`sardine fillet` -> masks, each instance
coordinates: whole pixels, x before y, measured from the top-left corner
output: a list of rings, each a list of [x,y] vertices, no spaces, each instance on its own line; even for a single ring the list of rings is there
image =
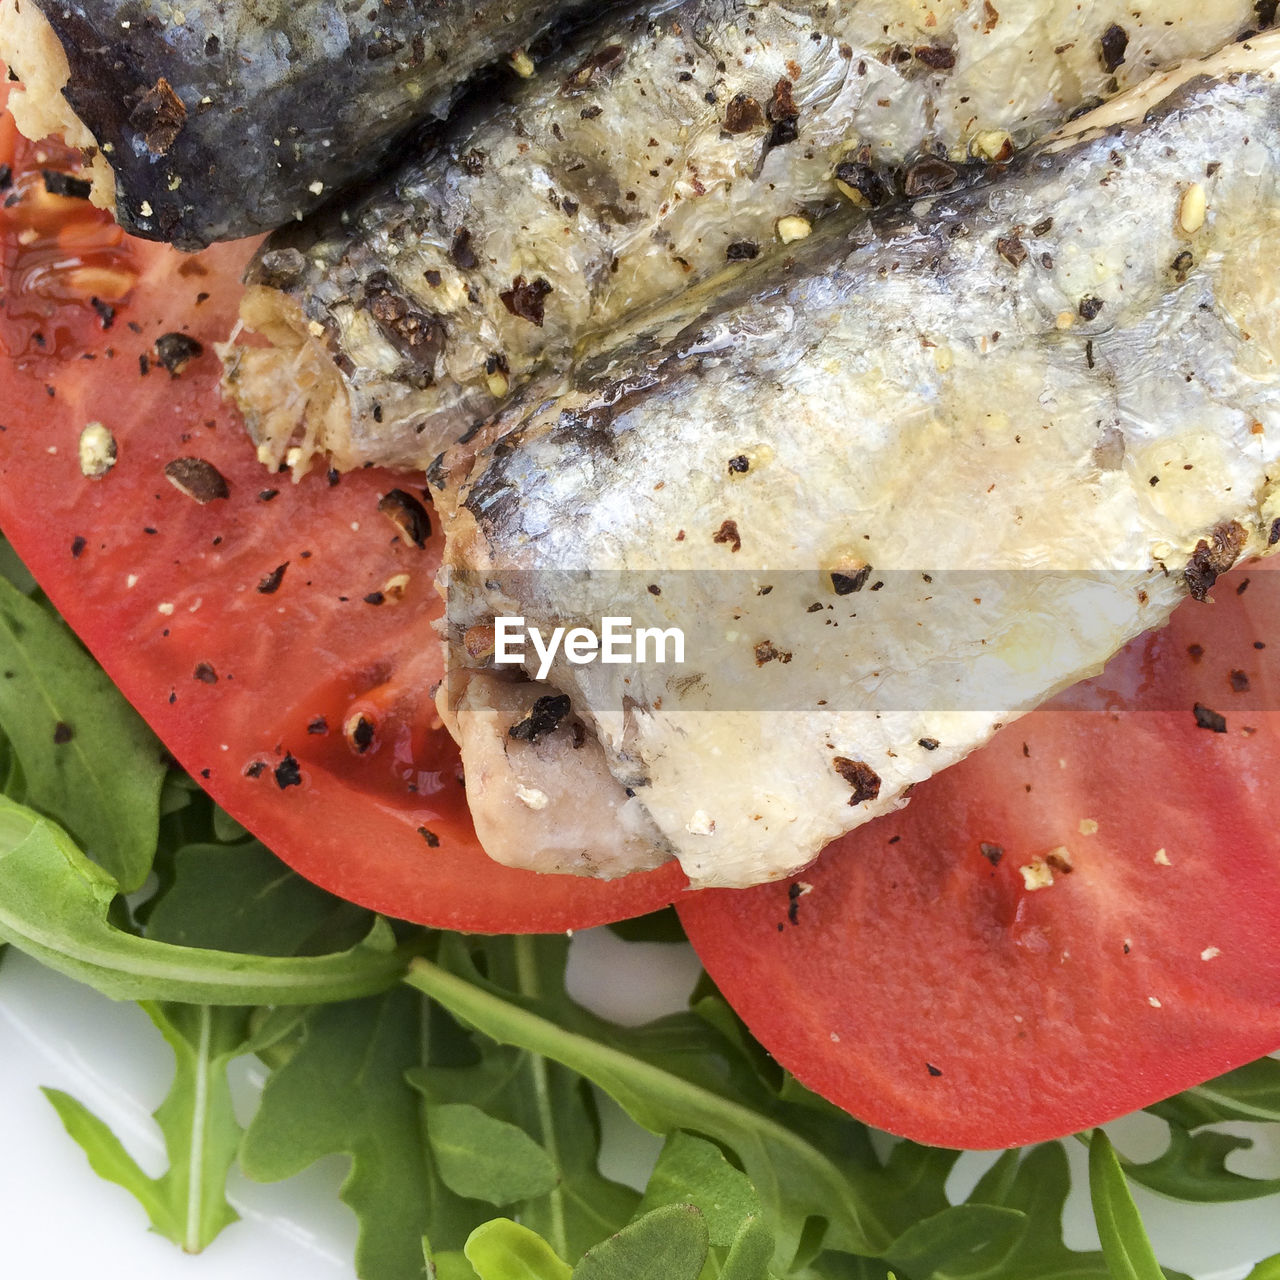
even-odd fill
[[[356,0],[187,0],[171,5],[144,0],[0,0],[0,57],[25,83],[9,102],[16,124],[33,140],[54,132],[89,153],[94,203],[111,208],[129,233],[193,249],[270,230],[305,215],[355,180],[371,178],[403,149],[398,141],[409,127],[447,115],[467,80],[550,30],[586,0],[398,0],[393,4],[362,5]]]
[[[785,252],[821,215],[852,200],[880,204],[923,157],[927,166],[990,163],[1042,136],[1079,108],[1141,81],[1150,71],[1214,51],[1259,20],[1251,0],[1169,0],[1138,12],[1125,0],[930,0],[782,0],[683,0],[642,15],[605,18],[506,100],[452,122],[434,152],[409,160],[366,198],[332,216],[279,232],[255,264],[241,316],[273,346],[230,348],[228,383],[268,466],[289,460],[301,471],[319,454],[341,469],[372,463],[420,469],[529,379],[564,369],[583,339],[748,259]]]
[[[600,743],[612,777],[658,831],[650,858],[673,853],[696,885],[749,885],[803,868],[835,836],[902,804],[910,787],[980,745],[995,728],[1098,667],[1127,640],[1162,621],[1187,592],[1205,599],[1218,572],[1280,538],[1280,296],[1273,250],[1280,227],[1280,38],[1268,34],[1145,87],[1019,160],[1004,178],[918,203],[847,238],[836,228],[814,235],[786,268],[747,272],[718,309],[695,319],[674,310],[584,365],[567,394],[507,412],[495,443],[470,464],[458,460],[446,494],[450,675],[439,699],[468,756],[483,750],[469,702],[514,669],[494,667],[476,641],[499,615],[518,615],[544,629],[615,613],[686,628],[686,664],[574,664],[561,657],[525,697],[568,695],[575,721]],[[554,867],[520,837],[520,753],[510,750],[511,776],[475,802],[517,814],[487,850],[504,863]],[[539,785],[540,812],[588,791],[563,726],[560,786]]]

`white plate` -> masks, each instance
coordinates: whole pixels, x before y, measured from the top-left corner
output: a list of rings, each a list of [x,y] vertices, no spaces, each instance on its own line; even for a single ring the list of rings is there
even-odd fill
[[[355,1220],[335,1196],[347,1163],[335,1157],[284,1183],[262,1186],[235,1176],[230,1195],[243,1220],[226,1229],[202,1255],[188,1256],[148,1230],[142,1210],[126,1192],[97,1178],[41,1093],[41,1084],[67,1090],[107,1121],[146,1170],[158,1173],[164,1164],[162,1144],[149,1116],[165,1092],[172,1056],[143,1013],[133,1005],[115,1004],[9,950],[0,969],[0,1270],[25,1280],[59,1280],[76,1275],[111,1280],[353,1280]],[[1280,1196],[1228,1206],[1191,1206],[1138,1191],[1136,1196],[1162,1262],[1204,1280],[1240,1280],[1256,1261],[1280,1251]],[[698,972],[696,958],[683,947],[623,943],[607,931],[595,929],[575,937],[570,967],[570,988],[584,1004],[625,1021],[636,1022],[682,1006]],[[601,1164],[610,1175],[638,1183],[655,1156],[658,1142],[611,1109],[606,1112],[606,1148]],[[1083,1146],[1069,1142],[1074,1188],[1066,1217],[1066,1242],[1074,1248],[1097,1247],[1087,1196]],[[1280,1126],[1234,1127],[1265,1140],[1233,1164],[1239,1172],[1280,1173]],[[1111,1127],[1124,1150],[1139,1157],[1158,1152],[1162,1126],[1140,1115]],[[242,1060],[233,1073],[237,1099],[247,1120],[263,1073]],[[951,1185],[961,1195],[993,1157],[975,1154],[962,1157]]]

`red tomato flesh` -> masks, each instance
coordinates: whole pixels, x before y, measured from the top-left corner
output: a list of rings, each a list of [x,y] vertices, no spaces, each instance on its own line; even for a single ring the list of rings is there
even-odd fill
[[[713,979],[764,1045],[806,1085],[874,1125],[930,1144],[977,1148],[1019,1145],[1078,1131],[1150,1103],[1276,1049],[1280,1037],[1280,712],[1280,576],[1254,565],[1218,582],[1213,604],[1184,603],[1168,628],[1130,646],[1101,677],[1003,730],[990,745],[918,787],[906,809],[845,836],[799,877],[753,890],[704,892],[681,903],[681,920]]]
[[[423,924],[480,932],[560,931],[641,914],[667,904],[685,883],[676,865],[611,882],[507,870],[485,857],[470,826],[456,749],[436,714],[431,694],[442,668],[432,624],[443,608],[433,583],[441,552],[438,531],[421,549],[401,535],[377,504],[394,487],[423,496],[412,478],[369,470],[332,480],[319,470],[296,485],[261,468],[235,414],[220,401],[215,343],[225,339],[236,319],[241,269],[254,246],[243,242],[188,256],[128,238],[84,200],[47,194],[40,168],[67,169],[68,152],[21,143],[4,115],[0,160],[12,164],[14,202],[0,212],[3,251],[0,398],[0,526],[57,606],[179,760],[223,806],[304,875],[344,898]],[[103,422],[117,441],[118,461],[102,479],[86,479],[77,460],[80,432],[90,422]],[[194,338],[202,348],[174,376],[162,365],[156,339],[174,332]],[[198,458],[196,481],[185,493],[166,477],[166,465]],[[219,476],[228,496],[204,491]]]

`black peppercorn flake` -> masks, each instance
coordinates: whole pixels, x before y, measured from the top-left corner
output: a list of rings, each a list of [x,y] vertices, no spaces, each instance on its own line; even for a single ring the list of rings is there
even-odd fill
[[[998,866],[1004,856],[1004,848],[998,844],[984,841],[979,843],[979,851],[982,857],[993,867]]]
[[[508,737],[520,741],[535,742],[541,737],[554,732],[571,709],[571,701],[568,695],[549,695],[537,698],[526,717],[508,730]]]
[[[213,464],[204,459],[196,457],[176,458],[164,466],[164,476],[180,491],[202,505],[229,497],[229,488],[225,479]]]
[[[355,754],[361,755],[366,754],[375,743],[376,727],[374,721],[364,714],[358,713],[348,718],[344,724],[343,733],[349,747]]]
[[[279,789],[284,790],[291,786],[300,786],[302,782],[302,777],[299,763],[292,755],[287,753],[274,769],[274,777]]]
[[[259,580],[256,589],[259,594],[274,594],[280,587],[289,564],[287,560],[279,565],[269,573]]]
[[[864,565],[848,573],[833,571],[830,575],[833,589],[837,595],[842,596],[861,591],[867,582],[872,570],[871,565]]]
[[[50,195],[79,199],[88,199],[92,188],[91,182],[60,171],[42,169],[41,173],[46,192]]]
[[[838,756],[833,759],[833,766],[838,774],[849,784],[853,792],[849,801],[850,807],[876,798],[880,794],[881,780],[878,774],[865,762]]]
[[[712,537],[714,544],[729,545],[731,552],[737,553],[741,548],[742,542],[737,525],[734,520],[726,519]]]
[[[523,275],[517,275],[513,280],[511,289],[500,293],[499,297],[507,311],[514,316],[525,320],[540,328],[543,324],[545,312],[545,299],[554,289],[542,276],[529,283]]]
[[[427,510],[420,500],[405,490],[397,488],[391,490],[379,500],[378,510],[387,516],[398,532],[402,541],[419,549],[423,549],[431,535],[431,524]]]
[[[1105,30],[1100,38],[1100,60],[1105,70],[1112,74],[1125,60],[1129,39],[1126,30],[1115,23]]]
[[[1193,705],[1193,713],[1197,727],[1221,734],[1228,732],[1225,716],[1198,702]]]
[[[154,346],[157,362],[167,370],[171,377],[178,377],[192,360],[202,355],[204,348],[199,341],[187,334],[179,332],[170,332],[161,335],[156,339]]]

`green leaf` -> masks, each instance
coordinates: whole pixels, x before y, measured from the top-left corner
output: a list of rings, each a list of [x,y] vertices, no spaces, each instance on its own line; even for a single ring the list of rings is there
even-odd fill
[[[1152,1113],[1187,1130],[1193,1130],[1203,1125],[1232,1120],[1280,1122],[1280,1059],[1262,1058],[1149,1107]]]
[[[747,1177],[731,1165],[716,1144],[678,1130],[667,1139],[645,1189],[637,1217],[665,1204],[692,1203],[703,1213],[711,1246],[732,1246],[745,1220],[757,1217],[761,1211],[759,1197]]]
[[[1161,1194],[1188,1201],[1217,1203],[1239,1201],[1270,1195],[1280,1191],[1280,1178],[1255,1178],[1234,1173],[1226,1167],[1226,1159],[1232,1152],[1249,1149],[1254,1145],[1252,1139],[1210,1130],[1192,1134],[1177,1124],[1170,1123],[1170,1145],[1161,1155],[1148,1162],[1138,1163],[1119,1156],[1121,1166],[1128,1177]]]
[[[220,807],[215,805],[213,809],[212,820],[212,826],[215,839],[224,844],[240,842],[248,837],[250,833],[244,826]]]
[[[1010,1248],[1026,1228],[1026,1216],[1014,1208],[974,1204],[963,1204],[950,1207],[907,1228],[884,1254],[888,1262],[908,1275],[922,1278],[944,1274],[948,1277],[968,1276],[972,1265],[979,1265],[987,1251]]]
[[[237,1216],[225,1197],[226,1178],[235,1156],[241,1132],[234,1116],[226,1072],[228,1061],[247,1050],[248,1010],[199,1006],[144,1004],[144,1008],[175,1053],[175,1073],[169,1092],[154,1115],[165,1141],[169,1169],[157,1178],[145,1174],[106,1125],[70,1095],[54,1089],[44,1090],[73,1139],[81,1146],[96,1174],[128,1190],[143,1206],[154,1229],[191,1253],[199,1252]]]
[[[464,1254],[479,1280],[570,1280],[573,1271],[536,1232],[507,1219],[496,1219],[480,1225],[471,1233],[464,1246]]]
[[[7,540],[0,535],[0,575],[26,596],[32,596],[38,589],[36,581]]]
[[[294,873],[262,844],[256,841],[232,847],[213,844],[192,844],[175,851],[169,883],[147,918],[147,937],[184,946],[265,955],[313,954],[351,947],[367,934],[373,922],[373,914],[328,893]]]
[[[521,1222],[542,1235],[560,1256],[574,1259],[631,1220],[639,1194],[603,1176],[599,1171],[600,1135],[595,1097],[581,1076],[543,1057],[461,1032],[451,1018],[434,1005],[438,1020],[432,1031],[432,1064],[408,1075],[430,1104],[469,1103],[525,1132],[547,1152],[557,1173],[556,1185],[543,1195],[531,1196],[512,1207]],[[531,996],[561,989],[567,950],[563,938],[498,937],[472,941],[490,973]],[[464,1036],[468,1051],[464,1058],[457,1051],[456,1036]],[[446,1041],[440,1022],[453,1029],[454,1036]],[[438,1065],[442,1048],[448,1066]]]
[[[366,1280],[422,1280],[424,1235],[444,1250],[460,1248],[474,1226],[488,1217],[488,1210],[459,1199],[438,1180],[427,1160],[417,1094],[405,1083],[405,1072],[422,1058],[421,1001],[402,987],[373,999],[323,1006],[307,1012],[306,1033],[293,1054],[268,1078],[258,1110],[241,1145],[241,1166],[246,1175],[261,1182],[288,1178],[328,1154],[343,1153],[351,1157],[351,1169],[339,1193],[358,1218],[357,1271]]]
[[[963,1274],[973,1280],[1006,1280],[1010,1277],[1027,1277],[1036,1280],[1108,1280],[1111,1274],[1100,1251],[1079,1252],[1068,1249],[1062,1240],[1062,1216],[1070,1188],[1070,1170],[1065,1151],[1059,1142],[1004,1153],[980,1180],[966,1202],[972,1205],[995,1205],[1019,1210],[1025,1217],[1025,1229],[1012,1243],[997,1243],[972,1255]]]
[[[516,1125],[491,1117],[474,1105],[459,1103],[426,1108],[427,1135],[440,1177],[451,1190],[465,1198],[482,1199],[499,1207],[550,1192],[558,1182],[557,1170],[546,1150]]]
[[[611,923],[607,926],[609,930],[624,941],[644,943],[687,944],[687,938],[674,907],[668,907],[646,915]]]
[[[1259,1262],[1248,1275],[1245,1280],[1280,1280],[1280,1253]]]
[[[68,829],[116,879],[127,893],[139,887],[147,876],[157,843],[160,789],[165,772],[158,740],[53,611],[27,598],[5,578],[0,578],[0,724],[21,764],[26,792],[20,799]]]
[[[773,1234],[759,1217],[748,1217],[741,1222],[719,1274],[719,1280],[769,1280],[769,1265],[774,1249]]]
[[[396,982],[406,966],[406,955],[396,949],[389,927],[380,921],[360,944],[342,952],[318,957],[262,957],[179,946],[137,937],[115,926],[108,917],[120,886],[103,868],[86,858],[63,831],[31,810],[0,797],[0,937],[49,966],[116,999],[154,999],[217,1005],[300,1004],[347,999],[381,990]]]
[[[477,1280],[477,1273],[461,1250],[427,1254],[430,1267],[427,1274],[432,1280]]]
[[[861,1254],[879,1253],[899,1234],[894,1221],[905,1215],[912,1220],[947,1207],[941,1177],[915,1183],[912,1199],[903,1200],[902,1179],[881,1167],[872,1152],[864,1128],[851,1119],[783,1101],[764,1087],[753,1068],[716,1029],[694,1015],[675,1016],[640,1028],[620,1028],[577,1007],[559,991],[536,1000],[501,989],[476,972],[459,940],[445,938],[439,965],[415,960],[407,980],[444,1004],[455,1016],[493,1038],[558,1061],[604,1089],[644,1128],[666,1135],[680,1128],[707,1136],[734,1153],[760,1198],[764,1216],[775,1233],[779,1264],[789,1264],[801,1246],[811,1216],[829,1221],[827,1246]],[[949,1168],[956,1153],[944,1153],[931,1169]]]
[[[587,1252],[571,1273],[574,1280],[698,1280],[708,1253],[708,1230],[701,1213],[692,1205],[668,1205],[653,1210]]]
[[[1104,1256],[1114,1280],[1166,1280],[1154,1254],[1113,1147],[1104,1131],[1098,1128],[1092,1134],[1089,1153],[1089,1173],[1090,1195]]]

